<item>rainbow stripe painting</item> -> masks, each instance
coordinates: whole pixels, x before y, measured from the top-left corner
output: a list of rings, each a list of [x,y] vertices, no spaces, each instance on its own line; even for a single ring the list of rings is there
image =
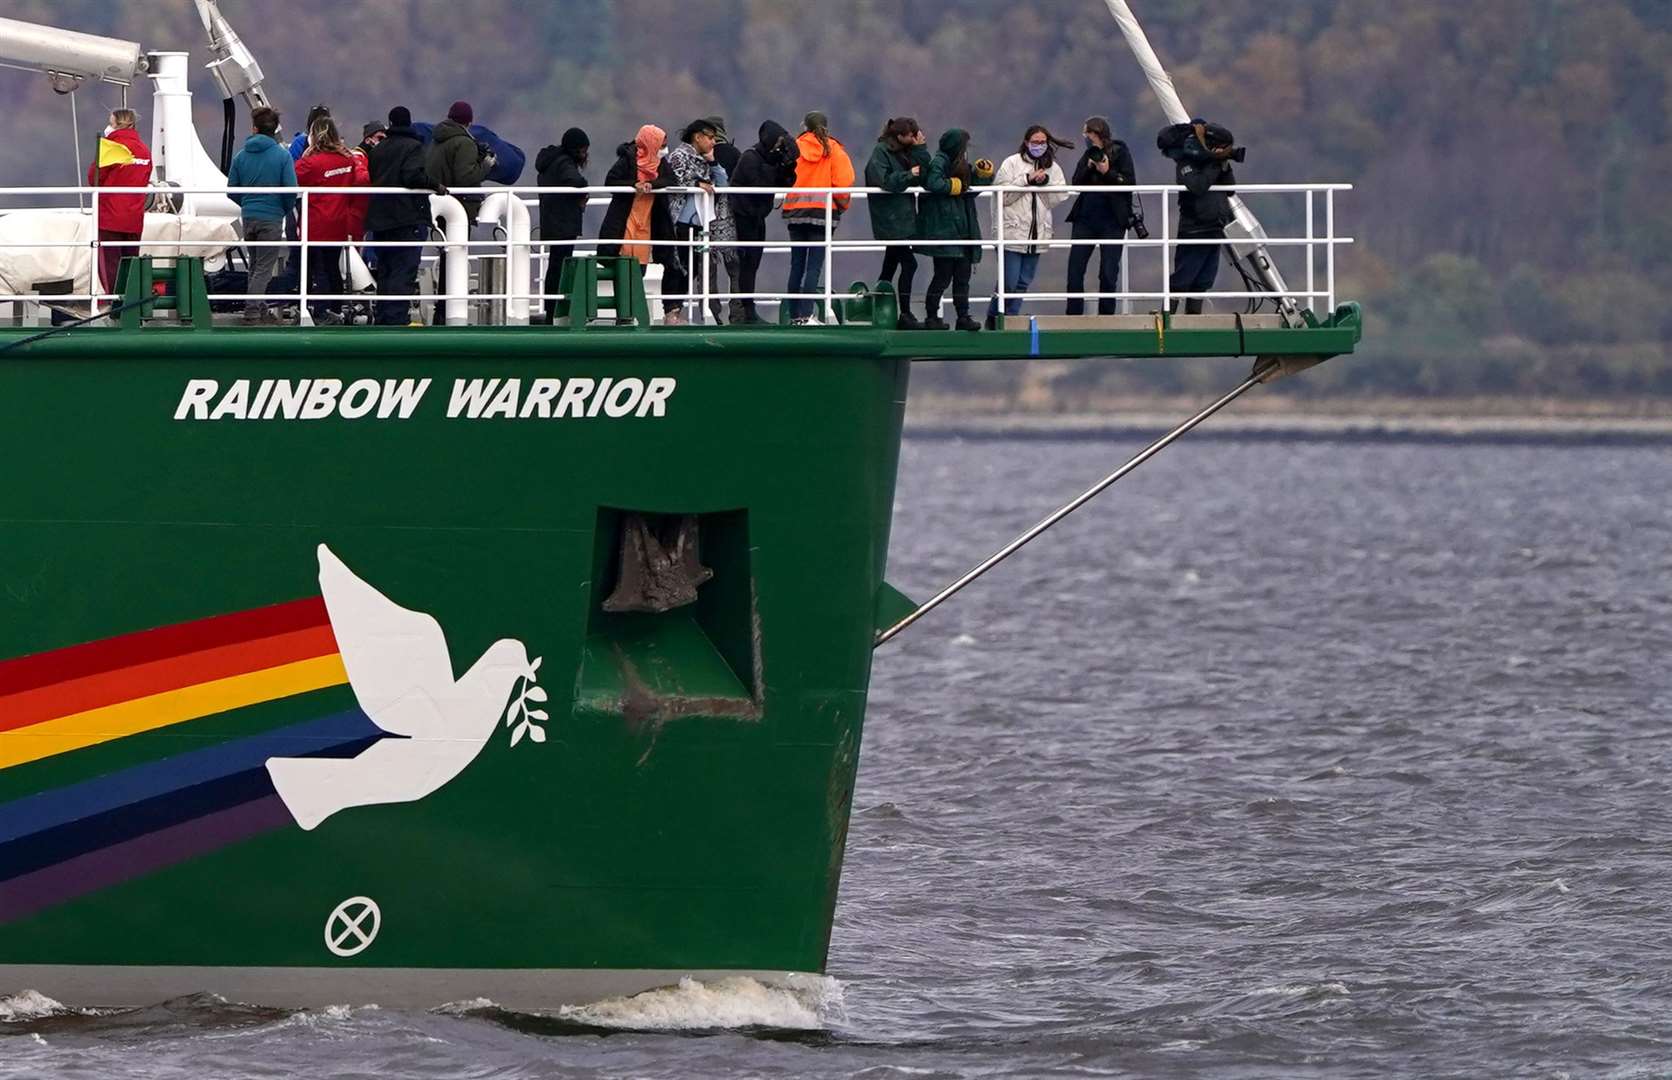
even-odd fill
[[[0,784],[8,772],[147,735],[144,760],[99,772],[96,763],[70,781],[40,787],[0,805],[0,923],[13,922],[76,898],[281,828],[313,830],[334,815],[358,807],[418,801],[439,790],[475,761],[504,719],[511,745],[545,743],[545,691],[536,684],[539,664],[516,639],[497,640],[462,676],[456,677],[444,632],[433,616],[402,607],[364,581],[321,543],[318,597],[211,617],[0,661]],[[281,726],[230,738],[197,723],[290,699],[296,706]],[[319,692],[349,687],[356,707],[343,709],[344,695]],[[295,722],[317,700],[319,716]]]
[[[314,720],[227,741],[191,737],[193,721],[346,684],[348,676],[323,598],[316,597],[134,633],[0,662],[0,771],[146,733],[179,734],[181,752],[0,804],[0,922],[11,922],[80,896],[294,823],[266,767],[276,748],[295,758],[354,755],[386,735],[360,708],[338,711]]]

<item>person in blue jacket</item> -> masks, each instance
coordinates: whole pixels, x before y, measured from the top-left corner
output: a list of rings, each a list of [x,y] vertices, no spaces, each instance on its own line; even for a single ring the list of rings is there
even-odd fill
[[[253,132],[231,163],[227,180],[230,189],[245,187],[297,187],[294,162],[275,138],[279,129],[280,115],[275,109],[262,107],[252,111]],[[273,242],[283,238],[284,221],[296,205],[298,196],[286,193],[242,193],[229,190],[229,198],[240,207],[244,239],[253,242]],[[255,296],[264,295],[285,250],[276,245],[249,248],[249,279],[247,292]],[[245,323],[274,323],[277,318],[264,300],[246,299],[244,318]]]

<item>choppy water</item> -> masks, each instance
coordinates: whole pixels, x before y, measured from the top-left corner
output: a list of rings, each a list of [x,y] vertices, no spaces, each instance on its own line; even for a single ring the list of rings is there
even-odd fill
[[[553,1017],[510,1016],[481,1001],[434,1013],[399,1013],[361,1004],[300,1015],[196,999],[115,1015],[66,1014],[21,993],[0,1001],[0,1074],[23,1076],[411,1077],[820,1076],[1672,1076],[1672,498],[1672,448],[1239,442],[1183,442],[879,655],[831,967],[834,979],[789,994],[745,982],[680,988]],[[1127,456],[1138,440],[1052,442],[908,442],[896,525],[895,584],[923,596]]]

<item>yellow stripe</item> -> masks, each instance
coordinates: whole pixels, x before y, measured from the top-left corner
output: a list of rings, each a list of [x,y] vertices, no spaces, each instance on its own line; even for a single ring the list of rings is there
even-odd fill
[[[190,686],[0,733],[0,769],[231,710],[346,683],[347,675],[340,655],[334,654]]]

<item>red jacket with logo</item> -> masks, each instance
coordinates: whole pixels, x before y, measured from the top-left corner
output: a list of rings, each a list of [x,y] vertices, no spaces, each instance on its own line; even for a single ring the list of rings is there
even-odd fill
[[[310,195],[308,199],[306,240],[317,242],[340,243],[359,240],[363,227],[367,197],[344,195]],[[304,188],[323,188],[365,186],[369,184],[369,172],[366,156],[351,152],[314,151],[305,155],[296,163],[297,185]]]
[[[99,161],[88,169],[88,186],[129,187],[143,187],[149,184],[152,173],[151,151],[133,128],[116,129],[99,140]],[[99,229],[140,235],[143,231],[146,194],[101,195],[98,200]]]

